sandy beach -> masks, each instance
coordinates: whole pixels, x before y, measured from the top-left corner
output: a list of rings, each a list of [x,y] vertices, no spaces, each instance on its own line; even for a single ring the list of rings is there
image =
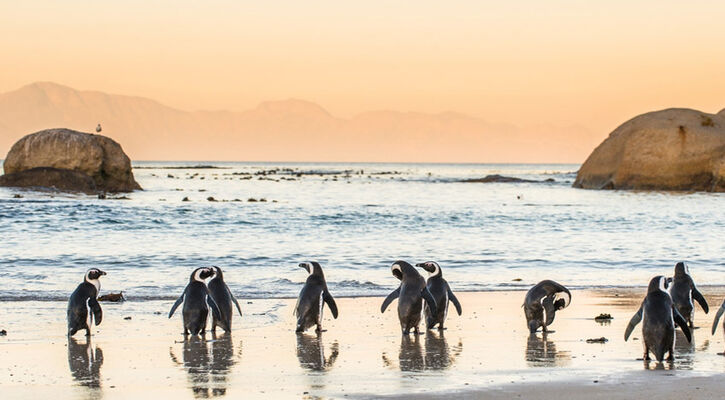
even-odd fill
[[[9,333],[0,339],[0,385],[5,399],[36,397],[62,399],[89,398],[202,398],[223,396],[253,398],[441,398],[547,398],[565,396],[569,398],[629,398],[657,394],[659,399],[714,398],[725,386],[718,377],[725,371],[722,331],[710,336],[711,317],[698,310],[693,345],[678,333],[675,363],[643,363],[639,327],[628,342],[623,341],[624,328],[641,301],[643,289],[606,289],[573,291],[573,305],[558,314],[551,334],[530,336],[526,329],[521,306],[523,291],[459,293],[464,315],[449,314],[448,328],[442,335],[435,331],[416,337],[401,337],[394,308],[380,315],[378,297],[338,298],[340,316],[336,321],[326,312],[323,332],[319,337],[313,332],[296,336],[292,311],[295,299],[242,299],[244,318],[236,318],[234,332],[184,340],[179,314],[169,320],[166,315],[173,301],[104,303],[104,319],[88,343],[82,333],[69,340],[65,337],[65,302],[5,302],[0,304],[6,311],[2,328]],[[702,291],[714,309],[723,301],[725,287],[703,287]],[[604,312],[615,317],[610,323],[596,323],[592,317]],[[586,339],[606,337],[605,343],[586,343]]]

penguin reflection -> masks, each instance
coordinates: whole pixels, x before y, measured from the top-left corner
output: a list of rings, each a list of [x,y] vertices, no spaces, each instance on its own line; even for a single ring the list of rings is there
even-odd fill
[[[425,369],[425,360],[423,351],[419,341],[420,335],[413,335],[413,339],[408,335],[403,335],[401,338],[401,342],[399,356],[399,366],[401,371],[421,371]]]
[[[458,345],[453,347],[453,352],[449,347],[445,337],[443,331],[439,331],[438,335],[429,330],[425,336],[425,368],[431,370],[441,370],[446,369],[452,366],[456,359],[462,353],[462,344],[459,339]]]
[[[678,369],[685,369],[689,370],[693,369],[696,355],[695,336],[695,331],[691,331],[691,342],[689,342],[681,330],[675,330],[675,345],[674,347],[676,355],[674,366]],[[707,343],[704,348],[707,349]]]
[[[103,363],[103,353],[100,347],[91,345],[91,337],[87,337],[83,343],[79,343],[75,338],[69,336],[68,345],[68,360],[71,373],[74,379],[84,386],[95,389],[101,389],[100,370]]]
[[[301,367],[315,371],[327,371],[332,368],[339,354],[339,346],[337,340],[332,344],[329,358],[325,357],[321,334],[317,334],[313,336],[301,333],[297,333],[297,357],[300,363]]]
[[[183,349],[183,363],[179,362],[171,349],[170,357],[177,365],[182,365],[187,372],[194,396],[198,398],[206,398],[214,396],[224,396],[226,392],[226,375],[236,362],[231,335],[225,333],[218,337],[212,333],[212,341],[207,342],[205,337],[193,336],[185,339]],[[211,352],[208,350],[211,345]]]
[[[226,376],[236,363],[236,359],[231,334],[226,332],[218,337],[213,332],[212,334],[211,350],[212,358],[210,371],[213,383],[212,395],[217,396],[222,396],[226,394]]]
[[[548,339],[546,333],[542,334],[542,338],[539,338],[535,333],[531,333],[528,338],[526,352],[526,360],[531,367],[563,366],[569,362],[570,358],[568,352],[557,353],[556,345]]]

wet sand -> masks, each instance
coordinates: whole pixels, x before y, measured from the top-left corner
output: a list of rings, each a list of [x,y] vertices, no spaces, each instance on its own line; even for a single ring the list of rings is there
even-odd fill
[[[3,399],[38,397],[59,399],[128,398],[196,398],[219,397],[324,399],[329,398],[476,398],[628,398],[658,395],[658,399],[716,398],[725,388],[720,378],[725,369],[723,331],[710,335],[713,312],[706,316],[698,307],[693,344],[689,344],[679,332],[674,363],[643,363],[639,326],[627,343],[623,339],[624,328],[639,305],[646,289],[574,290],[572,306],[558,313],[550,334],[529,336],[521,307],[524,291],[459,293],[464,313],[459,317],[451,307],[445,333],[434,331],[418,337],[401,337],[394,304],[385,314],[378,313],[382,298],[337,298],[340,316],[336,321],[325,313],[325,333],[294,334],[293,299],[240,300],[245,316],[235,319],[235,332],[184,340],[179,313],[170,320],[165,317],[173,301],[128,302],[120,304],[104,303],[104,322],[96,328],[89,343],[81,333],[69,341],[65,336],[65,302],[4,302],[1,327],[9,334],[0,338],[0,385]],[[725,287],[700,288],[715,311],[725,295]],[[615,320],[601,325],[592,318],[601,313],[611,313]],[[587,343],[585,339],[607,337],[608,343]]]

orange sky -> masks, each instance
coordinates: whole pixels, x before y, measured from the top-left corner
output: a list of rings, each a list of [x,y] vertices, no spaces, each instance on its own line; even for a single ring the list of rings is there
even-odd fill
[[[148,97],[177,108],[245,110],[255,107],[260,101],[293,97],[317,102],[334,114],[345,117],[361,111],[381,109],[428,112],[459,111],[491,121],[522,126],[545,125],[566,127],[579,126],[605,136],[616,126],[641,112],[676,106],[716,112],[725,106],[725,2],[639,1],[520,1],[498,2],[470,1],[368,1],[362,2],[324,1],[97,1],[46,1],[0,2],[0,93],[37,81],[53,81],[77,88]]]

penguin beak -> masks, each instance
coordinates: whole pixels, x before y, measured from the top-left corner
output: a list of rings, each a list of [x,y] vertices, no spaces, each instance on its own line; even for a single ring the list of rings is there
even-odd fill
[[[431,273],[436,269],[429,263],[428,262],[424,263],[419,263],[415,266],[423,269],[428,272],[432,272]]]
[[[298,266],[298,267],[303,268],[309,273],[310,272],[309,267],[307,263],[300,263]]]
[[[104,271],[100,270],[99,271],[99,272],[101,276],[106,275],[108,274]]]

